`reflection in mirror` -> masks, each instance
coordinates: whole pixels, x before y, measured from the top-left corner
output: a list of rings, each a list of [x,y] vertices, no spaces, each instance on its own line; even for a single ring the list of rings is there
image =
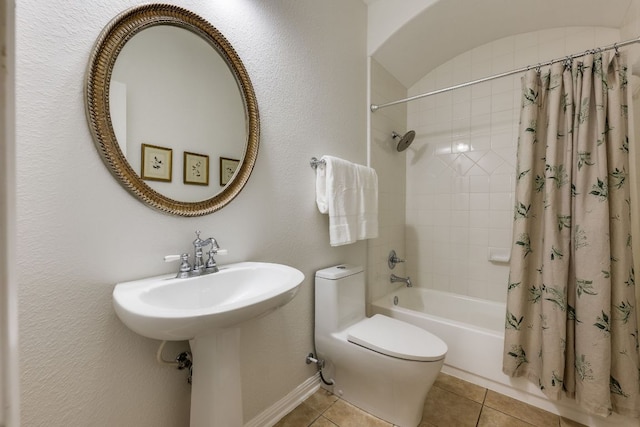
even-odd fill
[[[201,17],[177,6],[162,4],[150,4],[132,8],[115,17],[101,32],[90,58],[85,87],[87,120],[97,149],[108,169],[124,188],[141,201],[151,207],[170,214],[185,216],[201,216],[217,211],[233,200],[247,183],[257,156],[259,141],[259,119],[257,103],[251,82],[242,62],[225,37]]]
[[[110,111],[117,141],[132,168],[141,175],[141,144],[150,144],[174,150],[172,182],[146,181],[148,186],[170,198],[192,202],[206,200],[220,191],[220,157],[238,159],[242,158],[247,137],[242,97],[234,77],[224,61],[207,42],[188,30],[171,26],[159,25],[142,30],[126,43],[115,62],[110,87]],[[184,170],[183,152],[196,153],[209,159],[209,171],[204,169],[204,161],[198,167],[192,163]],[[209,173],[209,185],[185,185],[184,177],[196,174],[203,175]]]

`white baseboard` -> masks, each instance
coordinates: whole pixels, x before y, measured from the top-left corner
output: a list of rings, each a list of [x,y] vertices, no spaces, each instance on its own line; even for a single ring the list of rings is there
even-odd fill
[[[280,400],[245,424],[244,427],[271,427],[305,400],[320,388],[320,377],[318,372],[315,375],[309,378]]]

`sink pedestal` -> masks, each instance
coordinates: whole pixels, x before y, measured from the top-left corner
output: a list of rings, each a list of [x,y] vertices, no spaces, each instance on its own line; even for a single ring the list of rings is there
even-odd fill
[[[296,294],[304,278],[304,274],[295,268],[279,264],[256,262],[242,262],[219,267],[217,273],[178,279],[172,274],[119,283],[115,287],[113,293],[113,304],[117,315],[130,329],[145,337],[161,340],[182,341],[189,338],[193,360],[193,368],[191,402],[191,427],[243,427],[243,419],[240,362],[240,325],[246,321],[266,314],[288,303]]]
[[[242,427],[243,423],[240,360],[240,327],[234,327],[215,331],[210,334],[192,339],[190,343],[193,360],[190,427]]]

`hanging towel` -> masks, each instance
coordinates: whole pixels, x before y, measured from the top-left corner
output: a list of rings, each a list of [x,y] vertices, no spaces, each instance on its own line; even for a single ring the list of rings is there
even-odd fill
[[[360,240],[374,238],[378,238],[378,178],[375,170],[366,166],[356,165],[359,195],[358,212],[358,230],[357,239]]]
[[[339,246],[356,242],[356,240],[377,237],[377,176],[374,170],[331,156],[323,156],[324,165],[320,165],[316,170],[316,201],[319,211],[329,215],[329,233],[331,246]]]

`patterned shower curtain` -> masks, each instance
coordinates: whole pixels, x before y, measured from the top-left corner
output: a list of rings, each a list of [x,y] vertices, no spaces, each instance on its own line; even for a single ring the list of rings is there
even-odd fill
[[[626,59],[620,54],[596,53],[577,60],[554,64],[543,76],[539,70],[529,70],[522,80],[523,89],[518,150],[513,241],[508,290],[503,370],[509,376],[524,376],[537,385],[548,398],[557,399],[564,392],[590,413],[605,416],[613,412],[632,417],[640,417],[640,391],[634,273],[630,233],[629,134]]]

